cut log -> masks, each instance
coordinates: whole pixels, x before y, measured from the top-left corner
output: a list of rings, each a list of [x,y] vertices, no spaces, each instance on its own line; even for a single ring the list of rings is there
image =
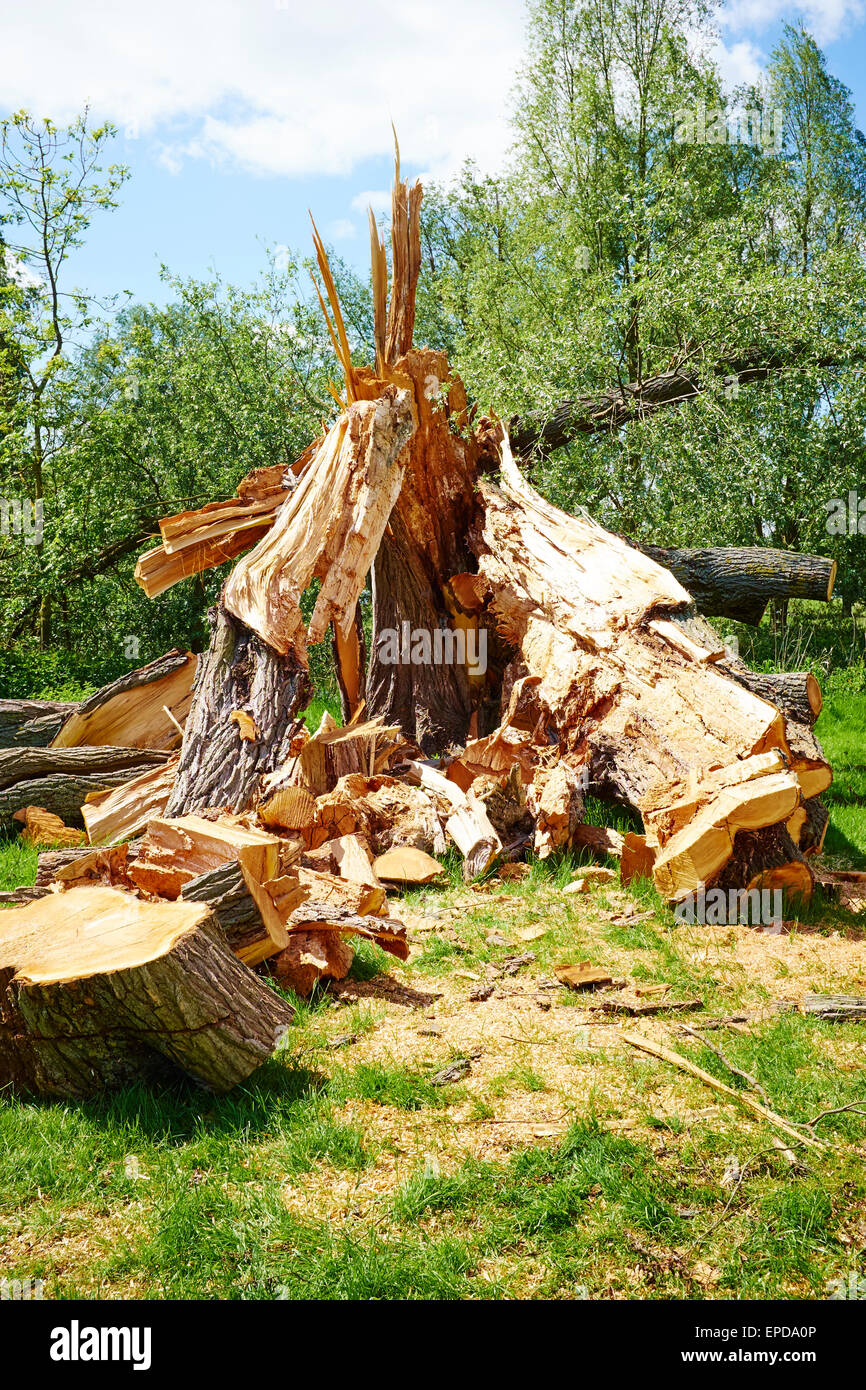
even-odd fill
[[[381,880],[396,884],[413,885],[430,883],[442,875],[443,867],[432,857],[420,850],[406,846],[391,849],[374,860],[374,869]]]
[[[164,1073],[168,1062],[217,1092],[231,1089],[271,1055],[292,1021],[292,1010],[231,954],[208,907],[189,903],[147,903],[130,894],[102,886],[76,888],[0,915],[0,1083],[16,1091],[77,1098]]]
[[[62,849],[44,851],[38,855],[36,878],[36,886],[47,887],[53,884],[63,872],[80,861],[87,862],[95,854],[92,846],[84,843]],[[127,862],[131,861],[138,852],[138,844],[125,844]]]
[[[19,747],[43,747],[49,745],[64,723],[78,707],[77,703],[31,700],[0,700],[0,748]]]
[[[176,756],[169,762],[149,770],[109,791],[89,795],[81,807],[81,813],[90,842],[96,844],[132,836],[144,830],[149,821],[163,815],[166,809],[178,767]]]
[[[338,931],[322,930],[300,930],[291,933],[288,943],[271,964],[275,975],[282,987],[293,990],[300,998],[307,998],[321,979],[343,980],[348,974],[354,959],[353,949]]]
[[[137,886],[145,892],[173,900],[179,897],[183,886],[207,871],[235,860],[259,885],[278,877],[280,872],[280,840],[265,831],[241,827],[224,821],[210,821],[191,815],[182,818],[153,820],[149,825],[130,873]]]
[[[123,785],[139,774],[152,770],[152,764],[140,764],[92,775],[78,774],[56,774],[20,781],[0,792],[0,826],[8,829],[17,811],[31,805],[40,806],[68,825],[80,826],[84,825],[82,809],[88,797]]]
[[[289,934],[299,931],[335,931],[347,935],[364,937],[402,960],[407,959],[409,952],[404,923],[390,917],[354,914],[349,908],[333,903],[322,903],[310,899],[292,913],[287,923]]]
[[[259,637],[222,609],[211,611],[213,633],[208,652],[200,658],[190,715],[186,726],[178,771],[167,809],[170,817],[211,808],[239,811],[249,804],[257,791],[262,777],[280,767],[287,757],[297,728],[296,713],[308,703],[310,690],[307,669],[293,656],[280,656]],[[256,743],[242,740],[230,714],[240,707],[249,712],[262,736]]]
[[[658,547],[640,543],[639,548],[666,569],[670,570],[692,597],[698,609],[709,616],[726,617],[757,627],[770,600],[799,598],[828,602],[832,594],[836,573],[836,562],[827,558],[762,547],[739,547],[688,549]]]
[[[386,893],[375,872],[371,872],[372,882],[366,883],[347,880],[321,868],[302,863],[297,870],[299,880],[311,901],[337,906],[359,916],[378,913],[385,908]]]
[[[559,762],[553,769],[538,768],[528,792],[528,803],[536,821],[534,849],[540,858],[546,858],[555,850],[572,844],[576,830],[582,819],[584,808],[582,784],[579,775],[566,762]]]
[[[127,674],[100,690],[83,702],[65,723],[51,745],[56,748],[70,748],[82,745],[109,745],[153,749],[171,749],[178,743],[177,722],[182,724],[188,713],[197,658],[189,651],[173,650],[145,666]]]
[[[443,802],[450,813],[445,820],[445,829],[464,858],[463,872],[464,880],[469,881],[484,873],[502,852],[502,841],[490,821],[484,804],[477,799],[471,791],[465,792],[454,782],[427,764],[410,760],[407,764],[410,778],[417,780],[424,789]]]
[[[807,672],[783,673],[753,672],[737,659],[727,657],[723,665],[724,671],[745,688],[777,707],[787,717],[811,728],[821,711],[823,702],[819,685],[814,676]]]
[[[60,774],[75,774],[94,775],[106,772],[125,771],[131,776],[129,769],[139,770],[148,765],[163,767],[170,755],[163,751],[132,747],[82,747],[64,748],[12,748],[0,750],[0,792],[24,781]]]
[[[239,862],[235,860],[224,863],[197,876],[184,884],[181,890],[181,898],[186,901],[206,904],[213,913],[231,949],[238,958],[251,967],[274,955],[285,946],[285,938],[274,939],[251,892]]]

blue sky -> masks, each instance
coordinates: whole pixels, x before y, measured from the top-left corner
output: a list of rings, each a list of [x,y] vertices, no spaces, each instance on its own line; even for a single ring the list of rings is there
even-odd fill
[[[264,243],[310,250],[309,208],[326,239],[354,265],[367,265],[366,199],[381,212],[392,171],[390,121],[398,126],[405,172],[448,178],[470,154],[486,169],[496,170],[508,146],[507,101],[523,51],[523,0],[368,0],[332,0],[313,14],[309,3],[288,0],[152,0],[145,6],[120,0],[34,0],[3,17],[0,109],[25,108],[63,121],[89,101],[95,116],[110,118],[121,130],[112,156],[132,169],[118,211],[97,216],[86,247],[74,260],[75,282],[101,298],[128,289],[138,298],[165,298],[157,270],[163,260],[175,274],[205,276],[215,269],[227,280],[248,284],[264,265]],[[734,0],[722,10],[718,58],[729,81],[754,78],[778,38],[783,21],[804,17],[828,55],[831,70],[854,92],[860,126],[866,129],[866,0],[812,0],[802,9],[773,0]]]

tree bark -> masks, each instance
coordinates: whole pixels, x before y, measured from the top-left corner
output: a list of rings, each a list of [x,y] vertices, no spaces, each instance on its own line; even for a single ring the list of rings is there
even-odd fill
[[[185,730],[178,771],[165,815],[174,817],[211,808],[238,811],[244,808],[256,793],[261,776],[276,769],[288,755],[298,713],[310,700],[310,685],[307,670],[293,654],[283,657],[242,623],[220,608],[211,610],[212,637],[208,652],[199,659],[192,706]],[[241,737],[239,725],[231,720],[233,711],[247,711],[258,730],[258,737],[249,742]]]
[[[836,562],[822,557],[760,547],[738,547],[686,549],[653,546],[632,541],[641,550],[673,573],[691,595],[699,611],[711,616],[723,616],[757,627],[770,600],[798,598],[826,601],[831,597],[836,573]]]

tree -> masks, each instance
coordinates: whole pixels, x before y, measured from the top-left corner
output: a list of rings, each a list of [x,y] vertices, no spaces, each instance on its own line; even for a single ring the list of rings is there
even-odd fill
[[[104,171],[99,163],[114,132],[110,125],[90,129],[86,113],[63,130],[49,120],[38,121],[23,110],[0,122],[0,202],[5,220],[15,231],[8,245],[20,274],[6,280],[0,301],[0,341],[7,343],[6,358],[13,361],[20,388],[2,458],[4,478],[17,478],[41,516],[45,500],[53,500],[58,480],[50,476],[62,443],[67,411],[65,368],[77,334],[90,325],[90,307],[87,297],[77,291],[65,291],[65,274],[70,253],[81,245],[95,210],[113,207],[127,172],[114,164]],[[39,607],[40,644],[48,646],[51,635],[51,600],[46,592]],[[44,557],[44,540],[41,535],[35,548],[40,565]]]

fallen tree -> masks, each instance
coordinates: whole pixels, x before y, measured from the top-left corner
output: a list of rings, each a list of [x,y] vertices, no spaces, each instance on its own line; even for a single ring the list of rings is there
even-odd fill
[[[171,955],[171,987],[183,998],[196,998],[199,951],[174,953],[173,923],[218,946],[235,969],[267,971],[302,994],[349,971],[354,937],[366,937],[405,957],[405,929],[390,913],[385,888],[436,880],[449,842],[462,854],[467,879],[487,872],[495,862],[582,845],[623,859],[623,876],[647,873],[672,903],[713,883],[739,889],[778,886],[808,896],[827,818],[818,798],[833,776],[812,731],[821,696],[811,675],[750,673],[699,614],[693,596],[671,567],[585,516],[568,516],[534,491],[513,458],[507,430],[493,419],[470,426],[465,393],[444,354],[412,346],[421,189],[402,182],[397,171],[392,218],[393,276],[387,308],[385,249],[372,225],[376,364],[354,365],[324,251],[316,238],[326,319],[344,374],[336,419],[290,469],[259,470],[240,485],[237,498],[162,520],[160,545],[141,559],[136,577],[154,595],[183,574],[239,557],[212,612],[211,644],[193,671],[194,659],[177,651],[100,693],[68,715],[46,756],[97,742],[172,752],[183,729],[179,753],[89,800],[81,811],[92,840],[126,835],[123,846],[68,856],[41,885],[51,894],[21,909],[37,941],[73,891],[99,934],[101,913],[138,923],[153,908],[159,960]],[[746,611],[788,584],[829,592],[833,579],[824,562],[780,562],[769,552],[763,572],[689,559],[705,588]],[[328,714],[312,734],[299,716],[309,701],[308,645],[332,640],[346,723],[341,729]],[[633,808],[644,831],[624,836],[584,823],[587,789]],[[370,574],[373,630],[367,662],[358,602]],[[17,1036],[26,1030],[29,986],[12,990]],[[139,1069],[141,1034],[132,1025],[116,1041]],[[211,1080],[194,1053],[187,1069],[216,1085],[226,1073],[221,1058]],[[315,580],[319,587],[309,621],[302,618],[301,596]],[[27,1084],[63,1086],[30,1061]],[[51,1018],[62,1014],[63,988],[52,977]],[[107,1079],[116,1073],[96,1042],[96,1072]],[[135,964],[150,981],[151,955]],[[38,806],[24,811],[39,834]]]

